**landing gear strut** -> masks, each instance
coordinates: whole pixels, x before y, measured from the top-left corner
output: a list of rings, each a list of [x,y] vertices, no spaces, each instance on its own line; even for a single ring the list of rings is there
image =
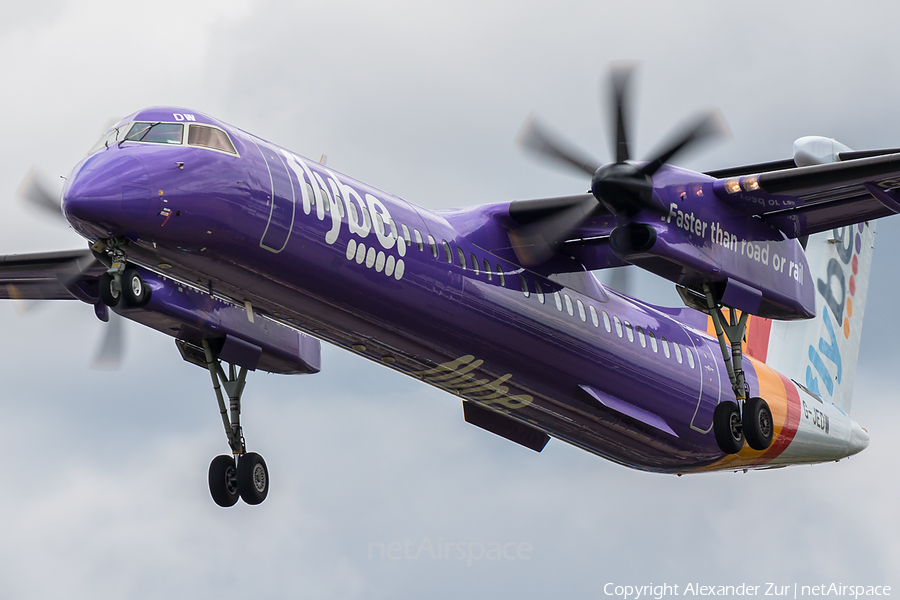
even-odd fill
[[[139,308],[147,305],[150,301],[151,291],[150,287],[144,283],[138,271],[127,264],[125,254],[120,244],[113,244],[110,240],[110,245],[104,244],[103,247],[111,260],[111,265],[106,272],[101,275],[98,282],[98,290],[100,302],[110,308],[117,306],[124,300],[125,307],[132,308]]]
[[[749,386],[745,380],[742,365],[742,345],[749,316],[748,312],[742,312],[739,317],[735,308],[728,307],[729,314],[727,319],[716,302],[708,284],[704,284],[703,288],[709,313],[712,318],[724,361],[737,402],[727,401],[721,402],[716,408],[714,414],[714,431],[716,440],[721,450],[727,454],[733,454],[740,451],[745,440],[754,450],[765,450],[771,445],[773,434],[773,421],[770,409],[764,399],[756,397],[749,398]]]
[[[241,366],[238,372],[233,364],[228,364],[228,374],[225,373],[220,359],[216,356],[207,340],[203,340],[202,345],[206,360],[206,365],[210,373],[222,420],[232,455],[220,455],[213,459],[209,469],[209,486],[211,495],[216,504],[223,507],[234,506],[239,496],[247,504],[256,505],[264,501],[269,491],[269,476],[265,462],[259,454],[247,452],[240,422],[241,398],[245,386],[247,369]],[[226,407],[222,391],[223,386],[229,399],[229,406]]]

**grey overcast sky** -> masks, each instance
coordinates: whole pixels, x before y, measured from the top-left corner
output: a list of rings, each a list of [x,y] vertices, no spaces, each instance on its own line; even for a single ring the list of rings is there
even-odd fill
[[[124,368],[111,374],[88,369],[103,328],[88,306],[74,301],[36,306],[0,303],[1,424],[6,460],[0,472],[0,598],[48,598],[602,598],[604,584],[829,584],[891,585],[900,594],[900,492],[896,462],[898,392],[894,385],[900,220],[880,222],[852,415],[872,434],[870,448],[841,463],[763,472],[675,477],[633,472],[554,440],[538,455],[463,423],[458,399],[333,348],[323,349],[324,372],[310,378],[252,374],[245,397],[245,431],[250,446],[265,456],[273,479],[271,495],[262,506],[221,509],[211,503],[205,481],[209,460],[227,449],[207,373],[182,361],[171,339],[131,324]],[[893,51],[900,8],[895,2],[775,2],[421,1],[342,2],[37,0],[0,9],[2,100],[0,254],[84,247],[80,237],[23,206],[14,193],[26,170],[36,164],[55,188],[110,121],[148,105],[171,104],[203,111],[312,158],[327,154],[330,166],[430,208],[580,192],[586,181],[543,167],[515,148],[514,136],[531,110],[602,159],[610,158],[609,119],[599,88],[612,60],[640,60],[632,118],[637,155],[645,155],[684,119],[711,105],[722,109],[734,137],[683,159],[684,167],[707,169],[790,157],[792,140],[804,135],[829,135],[856,149],[900,146],[900,62]],[[507,560],[438,559],[425,550],[457,545],[511,544],[523,553]],[[639,294],[676,303],[671,287],[646,275],[636,282]],[[401,543],[411,558],[380,556],[378,544]]]

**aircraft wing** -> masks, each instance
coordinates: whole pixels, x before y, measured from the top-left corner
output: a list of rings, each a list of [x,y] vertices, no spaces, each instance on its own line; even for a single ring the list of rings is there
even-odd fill
[[[734,175],[714,182],[715,193],[723,201],[744,212],[756,216],[778,228],[790,238],[805,236],[830,229],[900,213],[900,153],[892,153],[872,156],[867,152],[843,153],[839,162],[802,167],[786,168],[785,161],[755,166],[764,168],[771,165],[772,170],[754,174],[736,175],[744,170],[738,169],[709,173],[713,176]],[[850,160],[843,160],[846,154]]]
[[[85,296],[91,297],[89,282],[105,270],[95,259],[90,250],[81,250],[27,254],[17,254],[0,256],[0,299],[81,299]]]

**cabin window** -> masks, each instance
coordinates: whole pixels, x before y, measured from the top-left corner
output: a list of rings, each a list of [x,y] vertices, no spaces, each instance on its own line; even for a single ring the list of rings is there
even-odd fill
[[[570,316],[573,316],[574,314],[573,304],[568,294],[564,294],[564,297],[567,311]]]
[[[403,237],[407,247],[411,247],[412,243],[410,235],[410,232],[408,228],[405,224],[401,224],[402,231],[403,233]],[[420,249],[421,251],[421,246]]]
[[[595,308],[594,309],[593,305],[589,305],[589,309],[591,317],[592,322],[595,327],[599,327],[599,324],[598,315]]]
[[[475,274],[478,275],[480,274],[479,267],[479,265],[477,257],[473,254],[470,255],[471,263],[471,267]]]
[[[648,331],[648,336],[650,341],[650,345],[653,352],[656,353],[658,352],[658,348],[657,341],[655,335],[652,331]]]
[[[638,334],[638,339],[640,343],[643,348],[646,348],[647,344],[646,338],[643,330],[641,327],[637,327],[636,330],[637,336]]]
[[[181,145],[183,138],[183,124],[167,123],[135,122],[123,141],[128,141],[154,143],[177,145]]]
[[[315,207],[315,203],[316,197],[315,193],[312,187],[309,183],[305,183],[305,185],[310,204],[313,207]],[[352,212],[355,221],[356,219],[356,214],[355,205],[351,204]]]
[[[554,297],[556,306],[559,311],[562,311],[563,308],[561,296],[559,292],[557,291],[558,292],[554,292]]]
[[[443,247],[445,256],[447,263],[452,264],[453,262],[451,248],[446,240],[442,240]]]
[[[233,145],[227,134],[222,130],[204,125],[194,124],[190,124],[188,134],[188,145],[193,146],[198,146],[216,150],[236,155],[237,154]]]
[[[457,247],[457,250],[459,262],[460,267],[464,270],[466,269],[466,258],[463,250],[459,247]]]
[[[396,241],[399,239],[398,229],[394,220],[392,218],[388,221],[391,227],[391,231],[390,234],[392,238]]]
[[[673,344],[673,348],[676,359],[679,364],[683,364],[683,359],[680,345],[676,343],[677,344]]]
[[[695,369],[695,362],[693,352],[689,347],[685,347],[685,353],[688,365],[691,369]]]
[[[539,283],[540,282],[535,281],[535,291],[538,299],[541,304],[545,304],[545,299],[544,294],[542,288]]]
[[[611,326],[610,319],[608,313],[604,310],[602,310],[602,316],[605,330],[608,332],[611,332]]]
[[[374,214],[375,222],[377,231],[382,237],[386,237],[386,231],[384,222],[381,214],[376,211]]]
[[[483,262],[484,271],[487,276],[488,281],[492,281],[492,271],[490,265],[490,264],[487,259],[484,259]]]
[[[624,322],[625,330],[626,334],[629,341],[629,342],[633,342],[634,340],[634,333],[632,325],[627,321]]]
[[[666,358],[670,358],[671,354],[670,352],[669,345],[665,337],[661,337],[660,340],[663,348],[663,352]]]
[[[621,338],[622,336],[623,338],[623,331],[622,324],[620,320],[617,316],[614,316],[613,318],[617,335]]]
[[[499,264],[498,266],[497,264],[496,269],[496,270],[501,287],[505,287],[505,277],[502,269]]]
[[[423,240],[421,234],[418,230],[419,229],[414,229],[414,233],[417,247],[418,247],[419,252],[424,250],[424,245]]]
[[[523,293],[526,298],[530,297],[530,294],[527,281],[524,276],[520,274],[520,279]]]
[[[340,195],[335,194],[333,197],[335,205],[338,209],[338,213],[342,219],[345,217],[345,211],[343,199]]]
[[[371,230],[372,226],[372,220],[368,210],[364,207],[362,210],[363,220],[366,228]]]
[[[429,233],[428,238],[429,244],[433,257],[436,258],[438,257],[438,250],[436,240]]]
[[[583,321],[586,321],[586,314],[583,303],[580,299],[576,299],[577,307],[580,319]]]
[[[331,203],[329,200],[329,195],[327,191],[323,188],[321,188],[320,191],[323,199],[324,211],[326,214],[330,214],[331,207]]]

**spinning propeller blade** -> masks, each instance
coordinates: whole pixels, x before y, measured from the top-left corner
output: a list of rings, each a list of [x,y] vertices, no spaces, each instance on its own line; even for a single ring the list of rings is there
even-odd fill
[[[598,162],[572,144],[567,142],[538,123],[534,115],[530,115],[524,124],[517,138],[518,143],[544,157],[552,159],[592,176],[599,166]]]
[[[65,220],[62,213],[60,198],[55,196],[41,183],[41,179],[36,168],[32,167],[24,177],[17,191],[17,195],[31,205],[53,215],[54,217],[63,221]]]
[[[124,351],[124,328],[123,319],[109,310],[109,320],[104,337],[92,362],[92,368],[103,370],[116,370],[120,368]],[[30,205],[38,208],[61,222],[66,222],[62,212],[60,198],[53,195],[41,181],[41,178],[36,168],[31,168],[23,179],[16,194]],[[73,259],[61,265],[56,277],[63,286],[68,288],[87,272],[101,265],[96,258]],[[29,311],[39,302],[33,300],[19,300],[18,303],[27,303],[21,309]],[[29,297],[33,299],[39,291],[32,289]]]
[[[611,85],[613,98],[613,117],[616,134],[614,152],[616,163],[624,163],[630,159],[627,136],[627,130],[625,120],[625,113],[627,106],[626,95],[629,81],[636,67],[636,63],[622,63],[613,66],[611,70]]]
[[[652,176],[662,165],[667,163],[677,154],[689,146],[706,139],[730,136],[730,131],[720,111],[711,109],[686,128],[663,150],[658,153],[656,157],[646,163],[639,171],[644,175]]]
[[[557,251],[560,244],[566,240],[567,236],[583,222],[598,206],[596,200],[589,196],[584,200],[535,223],[509,232],[517,256],[522,264],[528,266],[542,263],[552,257]]]
[[[612,66],[610,75],[613,123],[615,132],[614,163],[600,165],[588,155],[537,123],[533,115],[528,118],[518,138],[519,143],[539,155],[591,175],[591,198],[512,231],[510,237],[518,257],[525,265],[534,265],[549,259],[564,241],[593,214],[599,202],[615,215],[619,226],[626,224],[644,210],[665,211],[653,198],[653,175],[676,155],[699,141],[727,134],[727,128],[719,111],[710,111],[690,124],[653,158],[643,166],[630,162],[627,119],[629,104],[628,86],[635,67],[632,62]]]
[[[91,364],[91,368],[98,370],[117,370],[121,367],[124,350],[124,325],[123,318],[112,311],[109,311],[109,319],[106,327],[106,331],[95,356]]]

